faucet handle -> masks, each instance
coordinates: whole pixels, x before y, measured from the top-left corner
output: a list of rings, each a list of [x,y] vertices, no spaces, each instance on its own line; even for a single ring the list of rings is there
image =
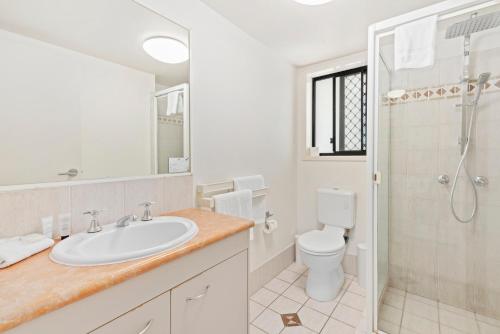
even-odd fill
[[[144,206],[144,213],[141,219],[143,221],[151,221],[153,218],[151,213],[151,209],[150,209],[153,204],[155,204],[156,203],[151,201],[147,201],[140,204],[138,205],[140,206]]]
[[[150,207],[155,204],[156,204],[156,202],[150,201],[146,201],[144,202],[139,204],[139,206],[144,206],[146,208]]]
[[[266,219],[270,218],[271,217],[275,215],[269,211],[266,211],[265,214]]]
[[[100,213],[104,211],[105,210],[101,210],[93,209],[94,210],[89,210],[82,213],[85,215],[89,215],[93,217],[94,218],[96,218]]]
[[[91,216],[91,220],[88,230],[87,228],[87,233],[94,233],[99,232],[103,229],[102,228],[99,223],[98,218],[99,213],[103,212],[103,210],[99,210],[93,209],[94,210],[89,210],[82,213],[85,215],[89,215]]]

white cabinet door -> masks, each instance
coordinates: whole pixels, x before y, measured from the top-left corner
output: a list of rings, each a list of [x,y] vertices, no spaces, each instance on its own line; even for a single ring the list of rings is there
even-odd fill
[[[128,312],[116,319],[102,326],[91,332],[91,334],[170,334],[170,291],[163,294],[140,306]]]
[[[246,334],[248,329],[248,320],[247,310],[248,306],[247,289],[247,251],[244,251],[210,269],[205,272],[173,289],[171,299],[171,316],[172,334]]]

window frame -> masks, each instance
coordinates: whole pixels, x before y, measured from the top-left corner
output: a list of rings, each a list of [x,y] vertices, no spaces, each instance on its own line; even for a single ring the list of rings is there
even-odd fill
[[[365,149],[354,151],[335,151],[337,137],[335,133],[337,112],[336,107],[336,78],[350,75],[358,73],[361,73],[361,82],[367,82],[367,67],[366,65],[342,71],[314,77],[312,79],[312,147],[315,147],[316,135],[316,82],[321,80],[332,79],[332,97],[333,131],[331,139],[332,148],[332,152],[324,153],[319,153],[320,156],[366,156],[367,152],[366,148],[367,144],[365,142]],[[361,141],[365,135],[365,129],[367,129],[367,124],[365,124],[363,114],[367,113],[367,108],[365,96],[368,93],[363,84],[361,86]],[[369,138],[365,137],[367,141]]]

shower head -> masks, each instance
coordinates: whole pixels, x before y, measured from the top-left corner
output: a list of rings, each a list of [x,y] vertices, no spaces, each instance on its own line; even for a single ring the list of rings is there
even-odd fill
[[[487,82],[491,74],[490,72],[487,72],[480,74],[477,82],[477,85],[481,87]]]
[[[447,28],[446,35],[446,39],[450,39],[462,36],[469,36],[474,33],[493,28],[500,26],[500,11],[496,12],[474,17],[467,20],[456,23]]]
[[[479,101],[481,93],[483,89],[485,84],[488,80],[491,74],[490,72],[487,72],[480,74],[477,81],[477,89],[474,98],[473,105],[477,105]]]

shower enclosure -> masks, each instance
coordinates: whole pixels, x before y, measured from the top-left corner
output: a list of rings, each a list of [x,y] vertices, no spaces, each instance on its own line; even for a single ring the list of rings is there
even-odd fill
[[[371,232],[373,255],[373,293],[369,296],[373,307],[372,321],[374,330],[391,334],[418,333],[424,334],[443,333],[500,333],[500,26],[500,4],[496,1],[455,0],[442,3],[373,25],[370,29],[369,66],[369,162],[373,178],[371,214],[373,225]],[[398,26],[431,15],[439,15],[435,47],[436,55],[434,66],[421,69],[395,71],[393,66],[394,52],[394,29]]]

